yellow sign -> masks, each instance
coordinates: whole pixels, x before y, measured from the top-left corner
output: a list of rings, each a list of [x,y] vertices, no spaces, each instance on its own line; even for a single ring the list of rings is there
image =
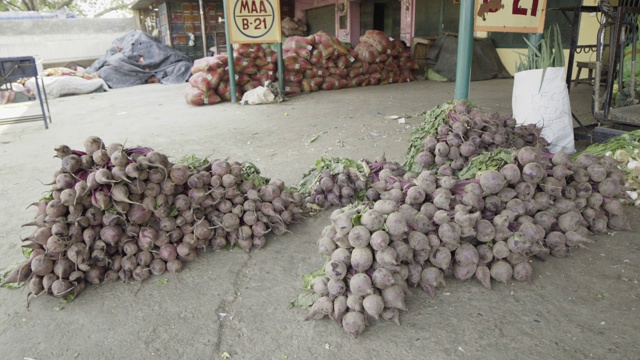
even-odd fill
[[[228,23],[230,42],[234,44],[259,43],[277,43],[282,41],[280,15],[280,5],[279,0],[225,0],[229,16]]]
[[[544,28],[547,0],[476,0],[475,15],[475,25],[474,30],[479,31],[504,32],[539,33],[544,32]]]

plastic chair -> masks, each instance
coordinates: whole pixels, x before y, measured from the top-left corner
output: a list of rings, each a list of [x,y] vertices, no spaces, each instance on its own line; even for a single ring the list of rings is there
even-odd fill
[[[43,120],[46,129],[48,129],[48,124],[52,122],[50,114],[47,96],[44,86],[44,82],[40,76],[41,64],[32,56],[20,57],[0,58],[0,87],[5,87],[10,90],[12,82],[22,78],[34,77]],[[16,122],[37,120],[40,116],[27,116],[7,120]],[[42,90],[39,83],[42,82]]]

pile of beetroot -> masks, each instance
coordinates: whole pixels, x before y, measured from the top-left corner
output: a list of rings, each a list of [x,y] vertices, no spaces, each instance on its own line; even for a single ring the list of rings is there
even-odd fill
[[[495,168],[479,171],[473,179],[463,180],[451,175],[443,176],[436,170],[406,172],[385,161],[376,161],[383,169],[369,172],[362,192],[364,201],[334,211],[318,242],[319,253],[327,258],[323,273],[311,281],[314,302],[306,319],[320,319],[327,316],[336,321],[347,332],[356,338],[374,318],[399,322],[399,312],[407,310],[404,298],[411,294],[410,288],[419,286],[434,297],[437,288],[444,286],[446,277],[465,281],[475,277],[484,287],[491,288],[492,280],[505,283],[511,280],[528,281],[532,276],[534,260],[544,261],[548,256],[566,257],[572,248],[591,241],[590,235],[607,233],[607,229],[626,230],[631,229],[619,200],[625,197],[625,175],[612,157],[583,154],[574,159],[561,152],[552,155],[542,147],[526,146],[510,150],[512,160]],[[451,106],[445,116],[453,120],[439,125],[442,136],[446,132],[460,135],[462,143],[468,141],[466,134],[475,128],[473,120],[460,124],[459,118],[474,118],[475,111],[463,104],[459,107]],[[323,196],[328,189],[331,194],[342,194],[341,181],[323,181],[311,197]],[[341,202],[340,195],[334,195],[338,198],[332,204]],[[327,172],[323,179],[332,179]]]
[[[488,114],[463,102],[448,102],[434,108],[427,112],[426,118],[430,120],[425,122],[413,131],[403,167],[409,171],[418,172],[425,170],[436,170],[439,175],[452,175],[464,169],[472,158],[487,152],[491,152],[500,149],[521,148],[525,146],[544,147],[548,144],[545,139],[540,136],[541,129],[532,124],[521,126],[517,126],[516,120],[510,115]]]
[[[86,288],[86,283],[98,284],[118,279],[143,281],[152,274],[159,275],[167,271],[174,273],[180,271],[184,263],[194,260],[199,252],[237,246],[247,251],[265,246],[267,232],[284,235],[290,222],[300,220],[305,215],[303,195],[286,188],[282,181],[263,178],[254,165],[223,160],[205,161],[190,165],[170,162],[165,155],[147,148],[128,149],[117,143],[106,146],[98,137],[89,137],[84,143],[84,151],[73,150],[65,145],[55,148],[62,167],[55,173],[51,196],[36,203],[38,211],[32,225],[37,227],[33,234],[23,240],[23,248],[32,249],[29,259],[10,273],[5,283],[28,281],[29,292],[34,295],[47,294],[57,297],[74,297]]]
[[[612,157],[582,154],[574,158],[564,153],[549,154],[536,128],[516,126],[509,117],[486,115],[464,103],[448,103],[428,111],[426,121],[414,132],[404,167],[381,156],[372,162],[337,158],[322,158],[305,174],[297,189],[287,188],[282,181],[264,178],[253,164],[218,160],[184,164],[170,162],[167,156],[147,148],[126,148],[118,143],[106,146],[97,136],[86,139],[83,152],[62,145],[56,149],[62,167],[55,173],[51,197],[37,202],[36,231],[23,241],[23,247],[33,250],[28,261],[12,271],[6,282],[27,282],[31,294],[36,296],[44,293],[58,297],[76,296],[89,284],[98,284],[118,279],[143,281],[152,274],[181,271],[184,262],[195,260],[199,251],[237,246],[247,251],[264,246],[266,233],[285,234],[289,223],[303,219],[309,212],[336,206],[316,245],[327,260],[321,272],[309,281],[311,308],[306,320],[330,317],[356,338],[374,318],[399,322],[400,311],[407,310],[404,299],[418,286],[433,296],[449,277],[464,280],[475,278],[488,289],[493,281],[531,280],[534,260],[544,261],[548,256],[567,257],[570,249],[591,241],[590,235],[629,229],[620,200],[626,196],[625,175]],[[434,159],[434,163],[414,163],[417,154],[428,152]],[[443,153],[446,145],[447,151],[460,151],[460,156],[453,158]],[[464,164],[460,169],[452,164],[456,160]]]

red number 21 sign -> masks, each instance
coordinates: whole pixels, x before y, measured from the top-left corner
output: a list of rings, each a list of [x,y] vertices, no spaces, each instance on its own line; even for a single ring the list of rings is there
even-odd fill
[[[475,10],[475,25],[474,30],[479,31],[504,32],[539,33],[543,32],[546,12],[546,0],[477,0]]]

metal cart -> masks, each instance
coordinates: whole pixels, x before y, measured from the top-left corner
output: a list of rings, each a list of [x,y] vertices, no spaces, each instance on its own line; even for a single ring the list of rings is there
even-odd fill
[[[636,96],[636,60],[638,36],[638,17],[640,13],[640,0],[622,0],[621,6],[613,7],[606,1],[600,1],[599,6],[602,10],[603,16],[597,37],[597,55],[593,93],[593,115],[598,121],[598,125],[593,132],[593,141],[602,141],[640,126],[640,105]],[[610,50],[608,60],[608,70],[606,76],[606,84],[603,89],[601,83],[602,79],[601,72],[604,53],[605,36],[608,30]],[[624,48],[631,45],[631,76],[628,84],[623,84],[623,71],[625,64]],[[616,82],[620,93],[625,100],[626,106],[614,107],[614,100],[613,93]]]

